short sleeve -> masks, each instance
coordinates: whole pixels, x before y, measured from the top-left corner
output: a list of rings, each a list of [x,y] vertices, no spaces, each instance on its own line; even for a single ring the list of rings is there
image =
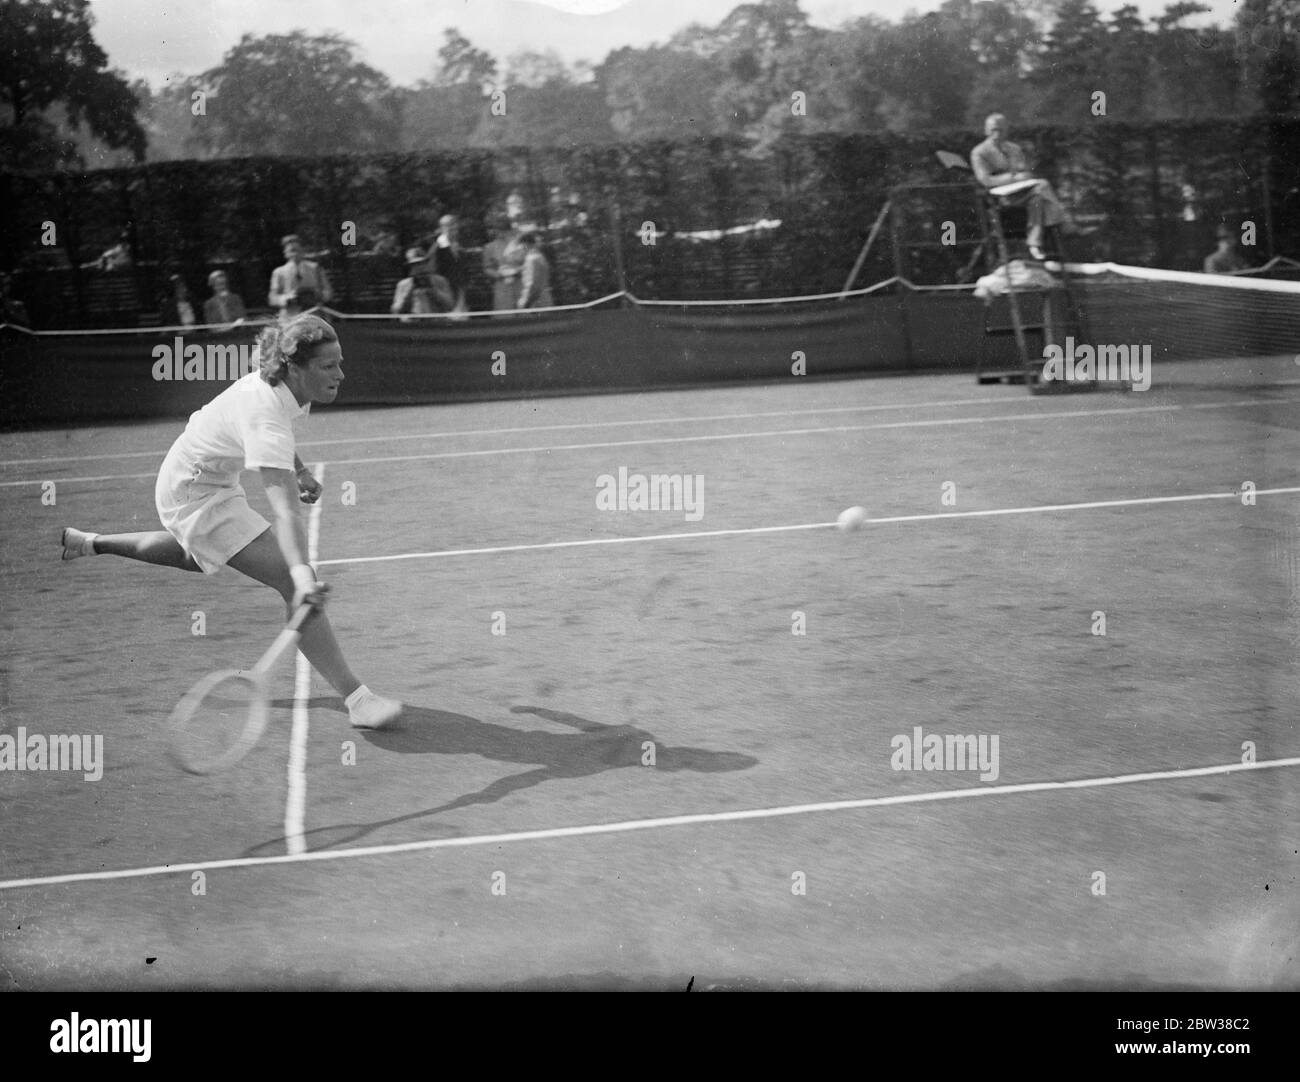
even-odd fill
[[[244,451],[245,467],[250,469],[266,467],[293,470],[295,463],[295,439],[291,424],[273,405],[272,408],[254,408],[241,421],[240,427]]]

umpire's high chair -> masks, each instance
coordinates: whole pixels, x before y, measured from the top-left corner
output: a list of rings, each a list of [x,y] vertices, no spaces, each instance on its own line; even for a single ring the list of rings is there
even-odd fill
[[[963,170],[969,176],[983,231],[983,241],[975,251],[967,268],[968,274],[982,258],[989,273],[1008,266],[1014,258],[1042,266],[1057,277],[1055,288],[1010,285],[1006,293],[994,298],[985,308],[985,342],[977,357],[976,376],[979,383],[1024,382],[1031,393],[1038,394],[1050,389],[1064,389],[1067,385],[1042,382],[1043,354],[1048,344],[1063,344],[1067,335],[1079,335],[1079,322],[1069,288],[1065,257],[1057,230],[1053,230],[1052,244],[1057,261],[1039,262],[1028,251],[1028,208],[997,195],[976,182],[964,157],[941,150],[937,155],[946,168]],[[1014,335],[1019,363],[1015,368],[988,363],[988,337]],[[1037,353],[1030,348],[1030,337],[1036,339]]]

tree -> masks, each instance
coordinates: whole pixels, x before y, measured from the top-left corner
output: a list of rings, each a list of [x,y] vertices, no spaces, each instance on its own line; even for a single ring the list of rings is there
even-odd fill
[[[787,46],[809,27],[807,15],[800,8],[797,0],[759,0],[759,2],[742,4],[733,10],[723,21],[714,33],[717,40],[727,49],[754,51],[763,62],[770,62],[774,54]]]
[[[196,86],[207,94],[203,115],[195,118],[196,138],[217,156],[283,155],[290,156],[319,156],[342,153],[387,151],[396,148],[400,126],[399,103],[385,75],[354,58],[355,44],[335,33],[312,36],[298,29],[287,35],[246,36],[224,56],[222,64],[198,76]]]
[[[605,143],[613,140],[614,134],[602,93],[594,80],[579,82],[556,53],[518,52],[507,59],[508,78],[501,112],[485,108],[479,111],[479,121],[470,138],[470,145],[478,147],[504,147],[513,146],[546,148]]]
[[[1035,59],[1030,81],[1033,91],[1031,115],[1023,119],[1041,123],[1074,124],[1090,119],[1094,93],[1108,91],[1104,85],[1108,30],[1091,0],[1061,0],[1055,11],[1055,19]]]
[[[421,81],[413,88],[400,91],[403,147],[411,150],[463,148],[469,146],[475,131],[488,111],[488,96],[497,86],[498,63],[490,54],[477,48],[454,27],[444,31],[444,43],[438,51],[438,60],[431,79]]]
[[[1238,50],[1245,79],[1264,113],[1276,116],[1293,115],[1300,111],[1300,35],[1300,9],[1294,0],[1243,0],[1236,19]]]
[[[609,123],[620,138],[627,140],[679,139],[711,135],[720,129],[712,101],[714,90],[721,78],[720,66],[712,59],[680,48],[655,46],[644,50],[625,47],[610,53],[596,71],[596,83],[608,111]]]
[[[507,66],[510,86],[540,88],[552,84],[567,85],[574,82],[562,59],[552,49],[545,52],[526,51],[518,52],[507,58]]]
[[[0,132],[0,161],[29,167],[76,161],[76,133],[83,127],[109,147],[126,149],[136,161],[143,160],[147,138],[136,117],[140,104],[129,82],[119,73],[109,70],[107,56],[94,39],[90,0],[0,0],[0,54],[5,58],[0,80],[0,101],[10,110],[10,121]],[[53,116],[65,121],[62,128],[51,121]]]
[[[1148,91],[1152,88],[1152,45],[1149,32],[1138,8],[1131,4],[1127,4],[1112,13],[1106,28],[1106,42],[1103,54],[1103,74],[1098,86],[1108,94],[1108,109],[1127,119],[1144,119],[1150,116],[1151,104]]]
[[[444,33],[444,43],[438,51],[439,62],[432,85],[445,87],[468,85],[475,85],[485,94],[494,87],[498,69],[497,61],[487,52],[476,48],[455,28],[448,28]]]
[[[1190,17],[1207,13],[1211,10],[1207,5],[1179,1],[1168,5],[1163,13],[1156,17],[1155,45],[1149,49],[1149,60],[1153,60],[1162,99],[1157,110],[1152,113],[1153,118],[1219,117],[1238,114],[1240,110],[1241,71],[1235,55],[1233,36],[1215,26],[1192,28],[1180,24]]]
[[[142,120],[148,135],[148,160],[153,161],[177,160],[204,156],[204,151],[195,138],[194,123],[205,121],[206,117],[195,117],[192,112],[192,94],[195,88],[191,78],[179,73],[171,73],[156,92],[142,86]]]

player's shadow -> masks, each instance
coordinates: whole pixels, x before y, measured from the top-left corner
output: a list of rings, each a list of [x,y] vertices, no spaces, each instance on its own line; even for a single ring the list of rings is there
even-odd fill
[[[743,770],[756,765],[758,760],[742,753],[664,744],[647,731],[630,725],[608,725],[562,711],[530,706],[512,706],[511,713],[533,715],[574,728],[573,733],[517,729],[450,712],[407,705],[397,729],[353,732],[372,746],[394,754],[476,755],[506,763],[536,764],[532,769],[500,778],[484,788],[440,805],[369,823],[344,823],[304,832],[308,849],[321,849],[357,841],[381,828],[428,817],[472,805],[498,802],[513,793],[554,779],[588,777],[610,770],[642,766],[646,742],[653,743],[654,769],[661,771],[721,772]],[[283,852],[283,836],[247,849],[245,857]],[[309,706],[338,708],[338,699],[313,699]]]

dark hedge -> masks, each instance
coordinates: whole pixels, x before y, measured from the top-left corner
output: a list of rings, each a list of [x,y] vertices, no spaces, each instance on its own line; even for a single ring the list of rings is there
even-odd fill
[[[878,212],[894,185],[962,180],[937,164],[936,149],[967,154],[979,137],[963,132],[789,136],[760,158],[735,138],[540,151],[516,150],[401,154],[303,159],[270,158],[173,162],[79,174],[1,174],[0,266],[17,271],[14,292],[29,305],[37,326],[134,324],[156,313],[168,273],[184,275],[195,298],[204,298],[208,270],[225,267],[250,307],[262,307],[282,233],[298,232],[329,267],[338,295],[334,306],[351,311],[384,311],[402,267],[400,260],[370,254],[365,239],[392,231],[403,248],[433,234],[438,216],[451,210],[463,218],[462,242],[473,247],[485,243],[487,218],[517,191],[545,232],[558,303],[577,303],[625,288],[645,298],[759,297],[839,290]],[[1078,215],[1100,227],[1072,257],[1198,270],[1220,221],[1257,223],[1256,263],[1274,254],[1300,255],[1300,121],[1239,120],[1130,124],[1099,118],[1083,127],[1030,129],[1013,134]],[[921,192],[896,231],[885,229],[857,282],[862,286],[902,270],[919,282],[952,280],[963,253],[913,250],[896,263],[893,249],[931,235],[945,217],[959,218],[962,207],[924,205]],[[668,233],[725,228],[764,217],[782,219],[780,230],[706,243],[662,237],[650,247],[637,234],[644,222]],[[116,274],[78,267],[111,246],[124,229],[131,237],[136,266]],[[478,273],[470,284],[471,306],[490,306],[490,284]],[[58,226],[58,250],[43,249],[38,240],[46,220]],[[355,222],[361,243],[352,248],[340,243],[343,222]]]

